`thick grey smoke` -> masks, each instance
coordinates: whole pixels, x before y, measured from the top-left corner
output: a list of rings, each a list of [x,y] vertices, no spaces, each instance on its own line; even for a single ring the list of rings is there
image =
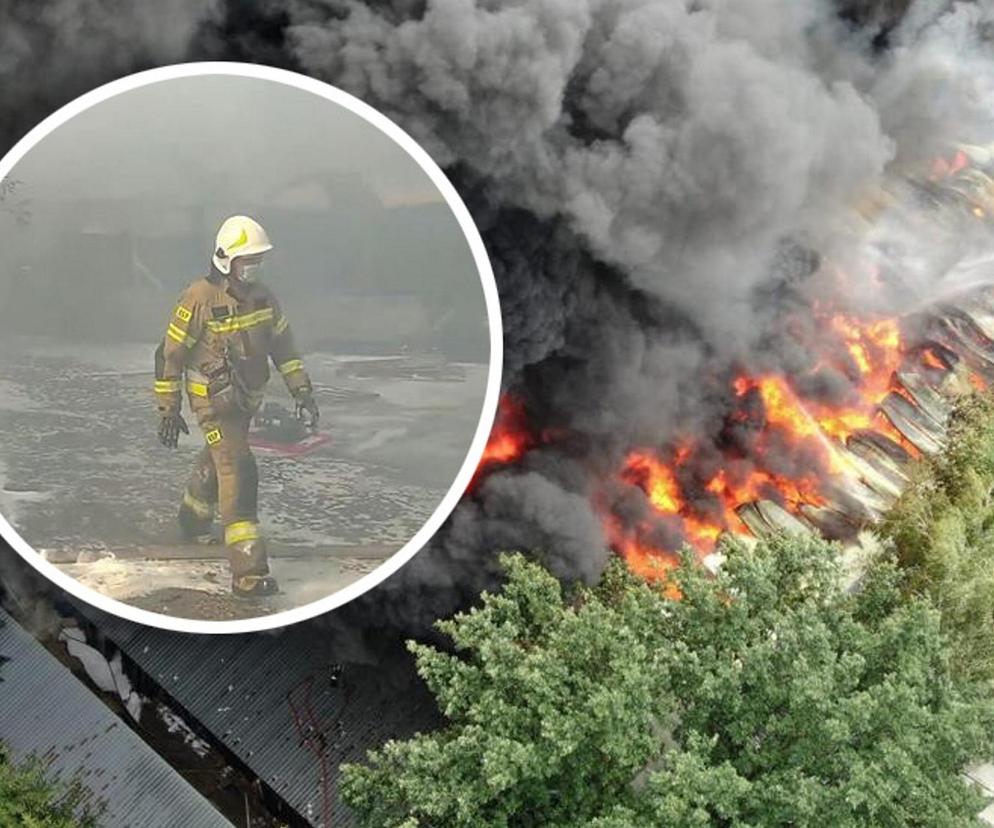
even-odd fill
[[[991,36],[994,31],[994,7],[988,2],[950,4],[934,1],[915,3],[892,36],[893,47],[871,90],[885,129],[895,140],[900,152],[899,160],[931,155],[953,142],[975,143],[989,141],[994,120],[989,103],[994,87],[994,69]]]
[[[758,0],[690,4],[627,0],[551,1],[487,4],[464,0],[431,1],[420,19],[400,22],[355,3],[344,21],[315,21],[313,4],[301,4],[288,31],[303,67],[372,101],[396,118],[444,162],[459,161],[491,179],[497,199],[567,223],[596,257],[623,270],[631,283],[680,305],[719,341],[738,348],[751,343],[755,319],[746,310],[754,287],[769,276],[771,259],[781,238],[814,235],[881,173],[893,150],[873,107],[846,78],[838,77],[819,53],[831,33],[842,44],[840,23],[828,3]],[[723,302],[700,301],[720,290]]]
[[[485,551],[545,536],[547,547],[580,550],[566,576],[590,577],[605,541],[598,520],[574,521],[566,535],[554,511],[518,509],[507,517],[493,501],[519,489],[518,502],[528,503],[537,475],[591,507],[591,486],[626,448],[659,445],[680,433],[715,434],[727,405],[722,382],[736,359],[802,372],[812,361],[802,348],[769,336],[783,302],[803,303],[838,288],[809,250],[858,260],[862,266],[913,262],[918,273],[897,275],[890,313],[923,299],[949,261],[937,235],[888,220],[873,234],[853,224],[854,206],[880,191],[889,166],[910,170],[959,141],[990,140],[981,91],[991,67],[982,42],[989,9],[968,4],[851,3],[843,11],[829,2],[782,0],[659,2],[628,0],[486,2],[436,0],[414,10],[300,3],[292,8],[288,37],[302,68],[366,98],[395,118],[442,161],[473,181],[483,179],[490,210],[477,210],[502,283],[509,348],[509,386],[526,400],[538,427],[560,426],[573,436],[556,451],[531,453],[518,468],[498,472],[456,513],[446,534],[378,593],[428,602],[434,612],[452,609],[435,601],[469,583],[471,595],[493,566]],[[811,392],[839,401],[852,391],[849,377],[821,371]],[[878,291],[857,281],[843,299],[857,305]],[[783,473],[805,461],[782,452]],[[577,545],[575,527],[586,525],[591,534]],[[447,589],[420,589],[444,578]]]
[[[994,7],[989,2],[957,3],[923,0],[909,5],[906,15],[889,33],[890,48],[877,59],[871,73],[862,72],[858,86],[879,115],[882,128],[892,141],[896,154],[890,169],[891,188],[883,200],[892,203],[870,229],[860,225],[855,234],[837,233],[822,248],[843,266],[855,271],[871,265],[893,283],[893,289],[864,299],[882,301],[886,312],[897,313],[931,300],[954,286],[961,265],[977,255],[989,256],[992,235],[986,222],[964,221],[920,207],[937,198],[936,188],[923,180],[923,173],[940,158],[950,160],[957,150],[963,151],[971,166],[991,173],[994,118],[989,103],[994,93]],[[978,176],[976,190],[959,183],[955,189],[984,220],[991,215],[990,196]]]
[[[556,433],[555,443],[533,450],[518,467],[493,473],[468,497],[430,548],[373,593],[330,617],[337,630],[381,619],[385,626],[410,628],[449,612],[492,581],[496,549],[523,545],[541,550],[562,577],[591,579],[604,561],[605,539],[591,500],[592,487],[626,450],[639,445],[657,446],[680,432],[715,433],[727,400],[727,374],[736,361],[760,353],[784,367],[803,366],[809,357],[769,335],[783,306],[834,288],[820,276],[816,250],[840,256],[852,247],[851,206],[877,190],[888,165],[911,167],[952,140],[987,141],[990,3],[800,0],[435,0],[371,5],[333,0],[172,4],[162,40],[152,7],[95,1],[47,5],[53,11],[33,15],[34,3],[16,4],[0,24],[0,79],[18,78],[3,113],[43,113],[82,88],[152,62],[209,57],[265,61],[299,69],[351,91],[396,119],[447,168],[481,226],[499,280],[505,321],[509,391],[525,400],[534,431]],[[55,67],[38,90],[28,88],[30,69],[48,58]],[[919,293],[939,264],[929,259],[912,283]],[[84,29],[60,16],[70,5],[92,20]],[[846,379],[821,377],[828,395],[844,395]],[[8,140],[26,127],[22,114],[3,126]],[[866,242],[886,264],[888,237]]]
[[[216,0],[173,0],[159,3],[137,3],[126,0],[55,0],[43,2],[7,2],[0,4],[0,78],[3,82],[3,94],[0,103],[0,141],[5,147],[54,109],[98,85],[139,70],[186,60],[192,39],[205,21],[215,19],[220,7]]]

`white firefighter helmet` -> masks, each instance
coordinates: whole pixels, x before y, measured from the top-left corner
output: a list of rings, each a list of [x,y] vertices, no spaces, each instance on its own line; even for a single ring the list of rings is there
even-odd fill
[[[272,245],[264,228],[249,216],[238,215],[227,218],[222,224],[216,236],[215,248],[212,260],[219,271],[227,275],[230,271],[232,260],[238,257],[261,254],[272,249]]]

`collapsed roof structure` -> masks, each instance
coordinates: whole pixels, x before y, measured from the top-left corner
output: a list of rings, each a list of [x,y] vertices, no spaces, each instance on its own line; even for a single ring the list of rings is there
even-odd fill
[[[415,679],[408,661],[386,668],[337,662],[320,631],[305,623],[282,631],[237,635],[191,635],[147,627],[108,615],[76,601],[72,602],[105,649],[120,650],[131,678],[144,695],[164,698],[197,733],[221,749],[231,762],[258,780],[269,808],[294,825],[339,828],[353,824],[351,813],[338,796],[339,767],[343,763],[364,760],[366,752],[393,738],[403,738],[438,725],[441,717],[425,687]]]
[[[101,828],[154,828],[158,826],[181,825],[185,828],[227,828],[231,824],[178,773],[7,613],[0,609],[0,703],[5,714],[0,719],[0,742],[10,750],[15,761],[21,762],[32,756],[43,764],[53,779],[68,784],[75,779],[82,783],[90,805],[104,807],[100,820]]]
[[[819,504],[800,504],[794,515],[773,501],[761,499],[738,504],[736,514],[752,536],[760,537],[774,531],[815,532],[834,540],[851,540],[863,527],[875,523],[892,506],[910,480],[910,466],[915,456],[931,456],[941,451],[947,443],[947,429],[953,406],[952,399],[976,387],[987,388],[994,380],[994,294],[988,284],[977,285],[915,315],[907,322],[918,338],[916,353],[924,358],[919,371],[906,367],[893,373],[891,388],[878,407],[890,435],[870,428],[847,436],[844,445],[832,445],[835,486],[822,492],[826,502]]]

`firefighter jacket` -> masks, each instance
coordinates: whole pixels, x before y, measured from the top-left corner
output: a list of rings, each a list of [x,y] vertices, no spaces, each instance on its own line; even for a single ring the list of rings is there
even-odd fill
[[[185,289],[174,308],[156,359],[155,391],[160,414],[178,413],[181,408],[181,394],[185,387],[195,412],[209,404],[219,409],[222,398],[228,404],[233,396],[236,405],[249,412],[259,405],[270,375],[269,364],[270,358],[293,396],[311,391],[311,384],[293,340],[289,324],[271,290],[260,282],[241,286],[237,296],[229,290],[228,282],[220,273],[212,272],[211,276],[196,280]]]

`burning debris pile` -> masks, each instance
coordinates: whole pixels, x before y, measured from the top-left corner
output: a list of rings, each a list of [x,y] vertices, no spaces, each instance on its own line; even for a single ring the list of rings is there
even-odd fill
[[[806,393],[802,381],[779,374],[737,375],[730,382],[729,411],[709,450],[690,440],[661,451],[637,450],[629,454],[617,478],[623,488],[634,486],[646,494],[651,508],[632,522],[624,511],[624,496],[608,504],[604,511],[608,537],[635,570],[650,577],[669,566],[680,543],[687,542],[706,557],[723,532],[760,536],[772,530],[815,531],[831,539],[852,540],[861,528],[877,521],[903,491],[913,458],[942,450],[952,397],[986,386],[994,376],[994,289],[982,288],[899,323],[886,319],[860,324],[834,315],[829,321],[855,392],[851,401],[833,404]]]
[[[684,543],[694,548],[707,565],[714,565],[713,551],[723,533],[758,536],[777,530],[816,532],[833,540],[852,541],[861,529],[878,521],[905,489],[913,460],[942,451],[954,397],[986,389],[994,380],[994,260],[986,254],[956,272],[946,296],[895,316],[840,309],[825,301],[788,302],[765,341],[781,363],[755,370],[737,363],[700,375],[708,398],[719,401],[721,415],[660,444],[628,448],[613,473],[602,473],[591,488],[591,500],[610,548],[623,555],[633,570],[649,578],[664,577]],[[957,225],[967,216],[983,221],[990,214],[994,192],[991,150],[968,146],[933,162],[928,177],[904,180],[888,194],[888,217],[925,210],[935,222]],[[539,434],[530,430],[525,400],[508,395],[502,401],[500,414],[474,485],[504,465],[525,464],[532,449],[569,453],[570,431],[545,427]],[[885,262],[877,249],[870,279],[881,295],[875,305],[886,305],[895,291],[907,289],[895,270],[901,260]],[[852,278],[822,260],[806,276],[838,283]],[[829,295],[844,296],[846,291],[836,283]],[[900,199],[916,198],[912,209]],[[781,358],[793,351],[793,362]]]
[[[734,372],[725,378],[727,410],[715,434],[682,438],[661,447],[631,449],[616,472],[595,489],[594,498],[609,544],[645,577],[660,577],[672,564],[681,545],[690,543],[706,562],[723,532],[759,536],[774,530],[815,531],[831,539],[852,540],[860,529],[877,521],[903,491],[913,459],[942,450],[952,399],[994,383],[994,285],[981,285],[905,318],[862,321],[837,312],[818,319],[824,357],[804,374]],[[523,402],[506,397],[480,475],[500,464],[522,462],[531,447],[557,441],[547,430],[540,438],[528,431]],[[817,374],[827,368],[842,371],[852,384],[845,400],[827,400]]]

